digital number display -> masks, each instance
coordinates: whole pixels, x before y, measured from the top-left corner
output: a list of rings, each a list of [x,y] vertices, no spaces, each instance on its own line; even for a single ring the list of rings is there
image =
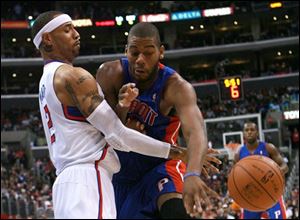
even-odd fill
[[[231,100],[232,101],[242,100],[243,98],[243,89],[242,80],[240,76],[230,76],[232,77],[227,77],[221,78],[218,80],[219,94],[220,100],[223,101]]]

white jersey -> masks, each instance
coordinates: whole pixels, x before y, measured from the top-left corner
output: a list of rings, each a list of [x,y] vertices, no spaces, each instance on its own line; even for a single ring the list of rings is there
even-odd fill
[[[65,168],[73,165],[82,164],[93,163],[98,160],[99,160],[103,152],[106,142],[103,135],[88,122],[85,119],[77,108],[75,107],[66,106],[61,103],[56,95],[53,85],[54,75],[58,67],[62,65],[67,65],[67,64],[55,61],[45,65],[44,68],[42,77],[39,86],[39,102],[43,125],[52,162],[56,169],[56,175],[60,174]],[[111,169],[115,173],[119,168],[119,161],[114,151],[110,148],[110,157],[113,161],[113,163],[108,161],[105,165],[107,169]],[[99,85],[97,84],[99,93],[103,97],[103,93]]]

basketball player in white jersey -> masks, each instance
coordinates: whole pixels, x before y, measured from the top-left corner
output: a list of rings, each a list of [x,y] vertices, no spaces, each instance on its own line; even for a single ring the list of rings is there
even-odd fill
[[[112,174],[119,170],[119,161],[112,147],[125,152],[132,151],[147,155],[165,158],[175,158],[183,155],[183,151],[173,148],[170,144],[158,141],[128,128],[124,127],[114,112],[105,101],[100,87],[90,73],[81,68],[73,67],[72,62],[79,53],[80,45],[80,36],[74,28],[71,18],[67,15],[56,11],[48,11],[38,16],[32,28],[33,42],[40,51],[44,61],[44,68],[39,87],[39,101],[43,124],[51,158],[56,170],[57,177],[53,186],[53,202],[55,218],[61,219],[66,218],[84,218],[88,219],[97,218],[116,218],[114,194],[111,179]],[[128,107],[138,94],[133,84],[126,84],[120,91],[120,97],[119,104]]]

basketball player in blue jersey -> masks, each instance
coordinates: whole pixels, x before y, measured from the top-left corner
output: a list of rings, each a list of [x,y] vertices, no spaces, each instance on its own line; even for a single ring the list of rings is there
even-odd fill
[[[239,150],[235,155],[234,162],[237,162],[245,157],[253,155],[261,155],[272,158],[280,167],[283,177],[288,171],[288,167],[280,154],[277,149],[273,144],[264,142],[258,140],[258,132],[257,125],[252,122],[246,122],[244,125],[243,134],[246,144],[242,146]],[[286,219],[286,211],[284,206],[283,197],[272,207],[264,212],[255,212],[249,211],[244,209],[242,213],[242,219],[260,219],[262,214],[266,213],[270,219]]]
[[[187,164],[180,160],[170,160],[160,159],[135,153],[129,153],[117,152],[121,163],[121,171],[113,176],[113,181],[115,192],[118,218],[187,218],[194,217],[201,212],[201,202],[209,203],[209,195],[218,196],[201,180],[200,176],[207,152],[207,140],[202,115],[197,105],[195,92],[191,84],[186,81],[174,70],[160,63],[164,55],[164,48],[161,43],[159,33],[156,27],[150,23],[139,23],[131,28],[128,37],[128,43],[126,47],[126,58],[119,60],[104,63],[99,67],[96,78],[102,89],[108,102],[125,124],[131,127],[140,125],[142,132],[156,139],[176,144],[179,129],[181,125],[187,145],[188,153]],[[125,83],[134,82],[139,90],[139,95],[131,104],[130,108],[125,108],[118,103],[119,90]]]

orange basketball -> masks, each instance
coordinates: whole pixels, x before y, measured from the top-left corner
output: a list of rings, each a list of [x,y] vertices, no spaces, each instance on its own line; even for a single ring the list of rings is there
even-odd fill
[[[271,159],[267,157],[259,155],[255,155],[244,158],[234,165],[228,177],[228,188],[230,197],[232,197],[237,204],[241,206],[241,207],[250,211],[264,211],[270,208],[278,202],[279,198],[283,195],[284,187],[284,182],[279,166]]]

